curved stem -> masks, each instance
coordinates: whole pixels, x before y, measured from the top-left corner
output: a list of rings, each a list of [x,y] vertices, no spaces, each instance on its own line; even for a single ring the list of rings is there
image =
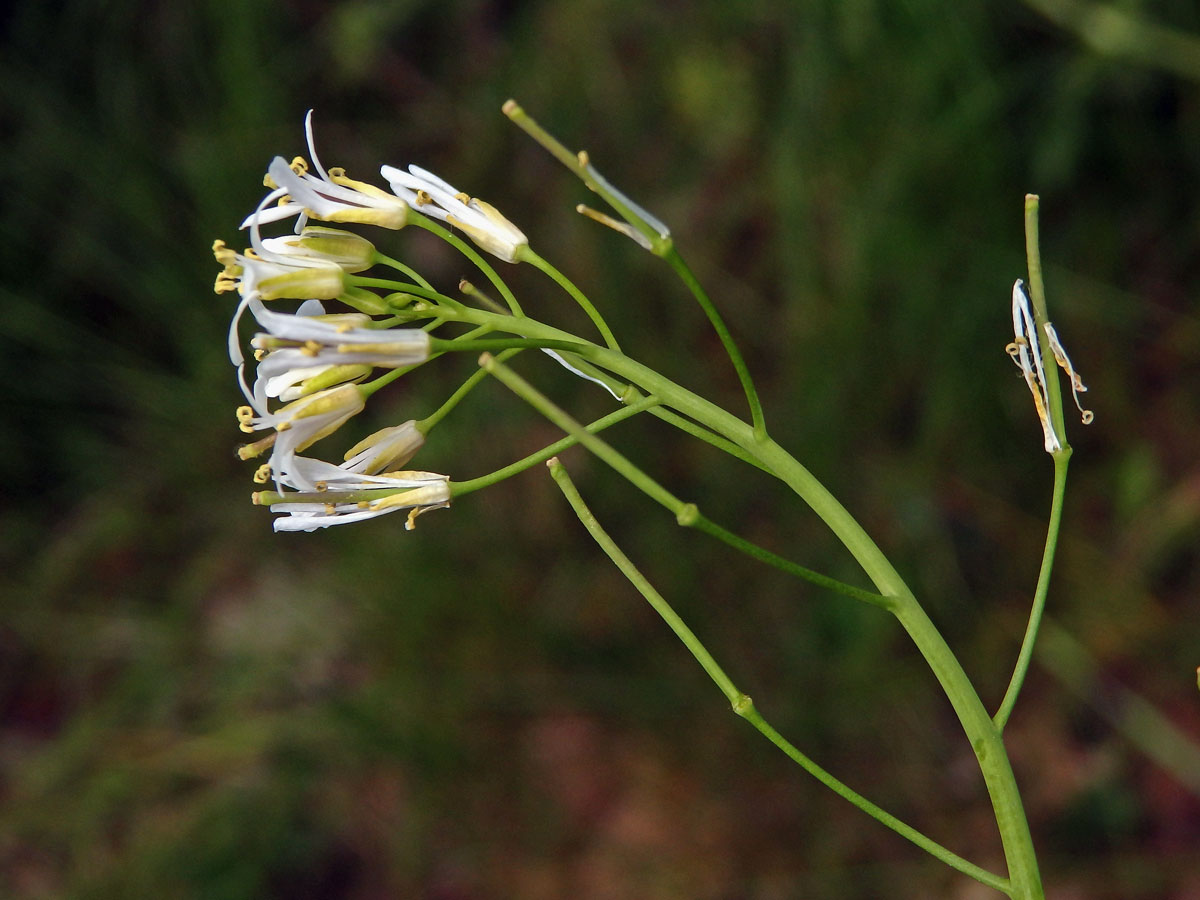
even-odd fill
[[[1055,472],[1052,503],[1042,561],[1030,614],[1023,640],[1009,685],[993,720],[998,730],[1003,731],[1014,707],[1028,670],[1045,608],[1061,522],[1068,464],[1070,457],[1070,452],[1054,455]]]
[[[432,285],[425,279],[412,267],[406,264],[376,250],[375,257],[375,262],[395,269],[408,277],[414,282],[428,289],[432,290]]]
[[[780,735],[758,712],[749,696],[739,690],[695,634],[617,545],[599,523],[578,492],[565,469],[556,458],[548,463],[554,480],[592,537],[683,643],[729,701],[735,713],[747,721],[808,773],[843,798],[949,866],[999,891],[1007,893],[1010,887],[1006,880],[966,860],[890,814],[855,791],[817,764]]]
[[[853,555],[883,596],[892,598],[892,610],[922,654],[946,694],[975,752],[994,810],[1008,866],[1013,900],[1038,900],[1044,896],[1031,837],[1020,796],[1001,736],[957,659],[894,567],[857,521],[804,466],[771,439],[759,440],[752,427],[727,411],[684,388],[650,368],[613,351],[586,343],[573,346],[572,351],[626,378],[671,407],[729,439],[754,456],[808,504],[818,514]],[[471,310],[471,317],[484,317],[498,329],[515,331],[552,341],[574,336],[532,320],[517,321]]]
[[[668,262],[687,286],[705,313],[718,336],[738,376],[750,408],[755,435],[760,440],[765,439],[767,434],[762,406],[752,379],[743,357],[722,317],[698,280],[673,246],[663,254],[663,258]]]
[[[526,245],[520,250],[520,258],[524,261],[528,262],[546,274],[574,299],[596,327],[609,348],[619,352],[620,348],[616,339],[606,321],[586,295],[558,269]]]
[[[571,434],[524,458],[484,476],[468,480],[451,482],[452,496],[457,497],[485,488],[527,470],[536,464],[545,462],[563,451],[579,443],[579,438]],[[659,401],[652,397],[646,397],[597,420],[586,426],[586,431],[590,434],[594,434],[644,411],[653,409]],[[481,369],[480,374],[486,376],[486,371]]]
[[[490,264],[485,261],[482,256],[460,238],[427,217],[417,214],[410,210],[408,224],[416,225],[436,235],[452,245],[478,268],[504,298],[514,316],[523,316],[522,309],[512,292]]]
[[[510,389],[647,495],[674,514],[679,525],[695,528],[754,558],[780,569],[791,575],[866,602],[887,607],[889,601],[877,594],[860,589],[792,562],[722,528],[701,515],[695,504],[682,501],[608,443],[590,433],[572,417],[498,359],[484,353],[479,364]]]

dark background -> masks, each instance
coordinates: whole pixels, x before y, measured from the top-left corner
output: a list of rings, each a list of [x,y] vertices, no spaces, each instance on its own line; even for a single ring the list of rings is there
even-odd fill
[[[1076,451],[1050,611],[1052,627],[1007,732],[1051,898],[1200,898],[1200,696],[1197,692],[1200,341],[1197,188],[1200,178],[1200,12],[1192,2],[1121,2],[1098,18],[1072,0],[643,3],[631,0],[145,3],[22,3],[4,19],[0,61],[0,377],[0,895],[17,898],[754,898],[992,897],[819,787],[732,714],[695,663],[589,540],[540,467],[403,530],[402,516],[311,535],[272,535],[269,514],[248,504],[252,466],[234,460],[236,391],[224,350],[231,297],[212,294],[214,237],[235,243],[270,156],[302,153],[303,111],[314,106],[324,162],[376,183],[377,164],[418,162],[499,207],[598,302],[632,355],[739,411],[738,385],[698,310],[660,262],[571,211],[588,192],[498,112],[509,95],[663,220],[722,307],[760,382],[772,431],[848,505],[907,576],[993,709],[1005,690],[1038,568],[1052,474],[1026,390],[1006,356],[1011,281],[1024,273],[1022,195],[1039,192],[1050,311],[1087,384],[1096,424],[1069,428]],[[598,516],[784,734],[856,788],[968,858],[999,871],[1004,863],[971,751],[921,659],[888,616],[765,569],[690,532],[579,450],[563,457]],[[716,520],[811,567],[862,584],[853,562],[813,515],[771,482],[647,418],[610,433],[617,446]],[[465,480],[555,440],[555,431],[496,384],[487,384],[437,429],[415,463]],[[474,366],[457,356],[439,361],[372,402],[372,427],[429,414]],[[527,353],[517,367],[583,418],[609,410],[603,394]],[[406,233],[374,236],[447,289],[470,268],[440,246]],[[532,315],[585,329],[568,300],[535,272],[504,267]]]

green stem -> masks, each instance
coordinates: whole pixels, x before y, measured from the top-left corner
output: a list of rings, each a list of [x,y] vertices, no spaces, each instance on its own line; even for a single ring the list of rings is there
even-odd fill
[[[708,294],[674,247],[670,247],[663,256],[689,289],[705,313],[723,345],[740,381],[750,408],[755,435],[760,440],[765,439],[767,434],[762,406],[748,368],[729,330]]]
[[[1050,421],[1054,432],[1059,438],[1065,452],[1069,454],[1070,449],[1066,439],[1065,421],[1057,362],[1043,328],[1049,320],[1040,254],[1039,239],[1039,196],[1028,193],[1025,198],[1024,213],[1026,248],[1030,293],[1046,382]]]
[[[485,378],[487,373],[481,370],[475,370],[464,382],[434,413],[418,422],[417,426],[422,434],[427,434],[434,427],[447,415]],[[498,358],[502,360],[506,360],[521,352],[521,349],[511,349],[501,352]]]
[[[999,891],[1007,893],[1010,887],[1006,880],[964,859],[885,811],[836,778],[786,740],[758,713],[750,697],[739,690],[695,634],[617,545],[598,522],[559,461],[552,458],[548,464],[554,480],[591,536],[672,630],[718,687],[736,713],[748,722],[814,778],[863,811],[951,867]]]
[[[375,257],[375,262],[386,265],[397,270],[408,277],[416,283],[427,289],[432,290],[432,285],[425,279],[413,268],[391,257],[376,250]]]
[[[578,437],[568,436],[520,460],[486,475],[473,479],[451,483],[453,497],[458,497],[487,487],[527,470],[537,464],[545,462],[565,450],[579,443]],[[597,420],[586,426],[586,431],[591,434],[595,434],[646,410],[652,410],[658,402],[657,398],[645,397]],[[479,374],[486,375],[486,371],[481,369]]]
[[[564,291],[570,295],[587,315],[600,333],[608,347],[613,350],[619,352],[620,348],[616,339],[607,323],[588,297],[569,279],[559,270],[534,251],[526,244],[519,252],[519,258],[533,265],[554,280]]]
[[[978,760],[994,810],[1009,870],[1013,900],[1038,900],[1043,894],[1031,837],[1018,790],[1001,736],[954,654],[891,563],[854,518],[804,466],[771,439],[759,440],[750,425],[718,406],[684,388],[651,369],[616,352],[587,343],[574,345],[572,351],[626,378],[671,407],[735,443],[757,458],[815,511],[854,556],[883,596],[894,598],[893,612],[933,671],[955,711]],[[574,336],[526,318],[518,322],[471,310],[469,315],[502,330],[517,331],[550,341]]]
[[[695,504],[685,502],[675,496],[621,453],[601,439],[589,433],[581,424],[499,360],[485,353],[479,364],[533,407],[651,498],[670,511],[682,527],[694,527],[740,551],[790,574],[821,586],[876,605],[887,605],[887,601],[878,595],[844,583],[789,561],[722,528],[701,515]]]
[[[1054,482],[1052,503],[1042,561],[1030,614],[1023,640],[1009,685],[993,721],[999,731],[1003,731],[1015,705],[1029,667],[1045,609],[1061,523],[1068,465],[1070,457],[1069,453],[1054,455]]]
[[[503,297],[511,310],[513,316],[522,316],[523,312],[513,293],[490,265],[471,247],[451,232],[424,216],[416,214],[410,209],[408,222],[432,233],[449,243],[470,260],[485,276]]]

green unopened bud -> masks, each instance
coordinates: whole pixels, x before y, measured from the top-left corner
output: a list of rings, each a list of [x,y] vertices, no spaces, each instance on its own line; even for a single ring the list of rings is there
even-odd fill
[[[376,253],[374,245],[368,240],[353,232],[322,226],[308,225],[296,236],[265,239],[262,244],[269,250],[280,255],[308,259],[314,259],[334,263],[347,272],[354,273],[364,271],[373,265]]]
[[[410,420],[404,423],[379,430],[358,443],[346,453],[344,459],[351,470],[373,475],[391,470],[406,464],[424,444],[425,436],[417,427],[415,421]]]

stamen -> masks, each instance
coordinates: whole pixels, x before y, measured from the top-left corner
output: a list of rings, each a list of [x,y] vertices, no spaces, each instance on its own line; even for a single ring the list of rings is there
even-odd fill
[[[1074,401],[1081,414],[1081,420],[1083,424],[1090,424],[1094,419],[1093,411],[1083,408],[1079,398],[1079,392],[1086,392],[1088,389],[1074,368],[1061,342],[1053,325],[1047,321],[1044,327],[1051,350],[1057,363],[1069,376]]]
[[[252,424],[254,416],[254,411],[252,407],[248,406],[239,406],[236,411],[236,417],[238,421],[240,430],[244,432],[251,433],[256,430]]]
[[[267,484],[271,477],[271,469],[269,463],[263,463],[255,472],[253,476],[253,482],[260,484]]]

